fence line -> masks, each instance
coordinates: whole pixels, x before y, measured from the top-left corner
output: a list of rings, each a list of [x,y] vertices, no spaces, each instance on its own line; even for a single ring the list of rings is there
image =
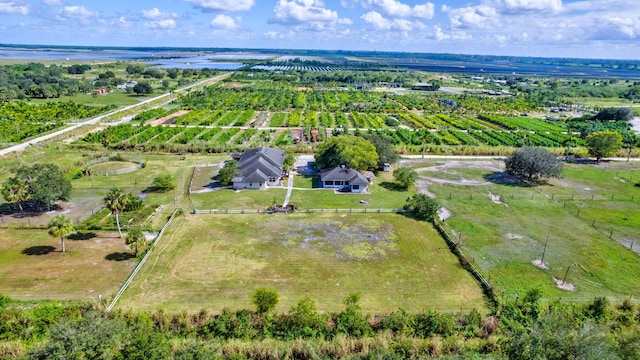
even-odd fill
[[[125,282],[111,303],[107,308],[107,312],[110,312],[120,298],[123,294],[144,264],[152,252],[155,247],[159,242],[162,237],[165,230],[172,222],[178,210],[174,210],[174,211],[167,222],[162,228],[158,235],[142,259],[138,264],[129,277]]]
[[[301,213],[404,213],[409,211],[401,208],[351,208],[347,209],[333,208],[328,209],[301,209],[288,212]],[[192,214],[266,214],[281,213],[276,211],[261,209],[194,209]],[[284,213],[287,211],[281,211]]]
[[[452,251],[459,259],[463,267],[470,272],[475,279],[479,281],[483,289],[489,298],[495,303],[497,302],[496,297],[496,292],[486,279],[468,259],[460,247],[459,244],[453,241],[453,237],[446,228],[446,223],[442,222],[438,219],[434,219],[433,224],[445,240]]]

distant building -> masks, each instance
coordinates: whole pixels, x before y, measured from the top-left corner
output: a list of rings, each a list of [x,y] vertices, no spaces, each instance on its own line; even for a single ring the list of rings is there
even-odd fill
[[[282,184],[284,154],[283,150],[265,147],[247,149],[240,157],[237,165],[240,175],[233,178],[233,189],[262,189],[271,186],[277,186]]]
[[[412,84],[412,89],[417,90],[427,91],[431,91],[435,90],[435,87],[430,83],[425,83],[420,82]]]
[[[117,85],[117,89],[122,89],[126,90],[128,88],[133,88],[139,82],[132,80],[128,80],[123,84]]]

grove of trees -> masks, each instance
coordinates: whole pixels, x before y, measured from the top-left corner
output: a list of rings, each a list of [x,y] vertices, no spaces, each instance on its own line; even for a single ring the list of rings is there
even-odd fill
[[[360,137],[346,135],[344,136],[334,137],[319,145],[315,155],[316,166],[321,169],[326,169],[344,165],[347,167],[362,171],[370,169],[375,169],[378,163],[378,154],[374,145],[369,141]]]

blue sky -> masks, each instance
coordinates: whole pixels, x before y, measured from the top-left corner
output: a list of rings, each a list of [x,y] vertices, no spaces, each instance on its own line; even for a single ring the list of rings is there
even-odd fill
[[[561,57],[640,59],[640,0],[456,0],[452,1],[374,0],[145,0],[0,0],[0,43],[113,46],[161,46],[369,50]]]

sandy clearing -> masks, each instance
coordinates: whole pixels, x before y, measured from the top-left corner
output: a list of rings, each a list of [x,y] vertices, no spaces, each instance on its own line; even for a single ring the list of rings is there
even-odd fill
[[[630,121],[631,127],[635,132],[640,134],[640,117],[633,117]]]
[[[557,287],[561,289],[569,291],[573,291],[575,290],[575,286],[572,284],[564,281],[560,279],[558,279],[554,277],[554,282],[555,282]]]

